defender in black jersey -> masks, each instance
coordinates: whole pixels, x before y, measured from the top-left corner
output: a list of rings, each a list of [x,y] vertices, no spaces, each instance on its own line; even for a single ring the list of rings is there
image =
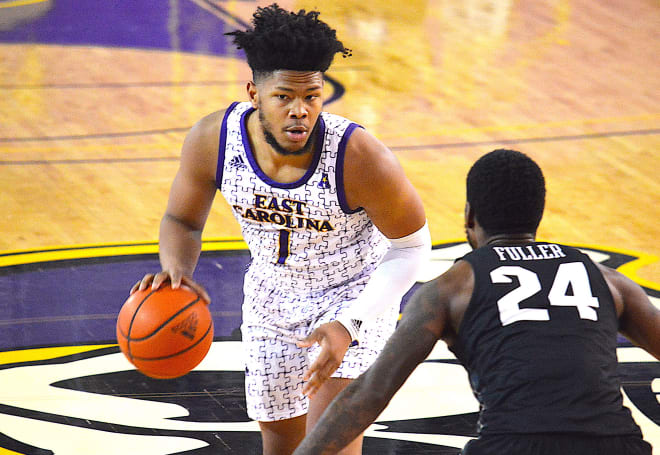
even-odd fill
[[[616,271],[593,262],[584,253],[564,245],[535,241],[535,234],[543,213],[546,186],[540,169],[528,156],[512,150],[496,150],[478,159],[467,176],[466,235],[474,251],[457,261],[446,273],[420,287],[406,307],[400,324],[373,366],[336,397],[319,422],[294,453],[299,455],[333,454],[373,422],[419,363],[427,357],[438,339],[444,340],[468,372],[473,391],[480,404],[479,437],[467,443],[463,455],[616,455],[651,454],[651,446],[645,441],[629,410],[625,408],[616,371],[617,331],[660,360],[660,312],[650,301],[641,287]]]

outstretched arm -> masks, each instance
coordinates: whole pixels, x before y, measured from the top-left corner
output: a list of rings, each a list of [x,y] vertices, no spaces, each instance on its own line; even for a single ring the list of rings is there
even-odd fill
[[[442,276],[421,286],[415,293],[405,308],[401,322],[372,366],[338,395],[326,410],[318,423],[295,451],[293,455],[314,455],[335,453],[356,438],[375,420],[417,366],[427,358],[438,339],[451,339],[455,331],[456,320],[461,318],[470,296],[473,284],[471,268],[465,261],[460,261]]]
[[[604,276],[611,290],[619,316],[619,331],[633,343],[642,348],[660,360],[660,309],[653,305],[645,292],[639,285],[620,273],[608,267],[597,264]]]
[[[439,337],[436,330],[431,330],[426,326],[430,320],[438,316],[433,314],[435,293],[434,284],[428,283],[421,288],[406,308],[401,323],[372,367],[340,393],[325,412],[313,430],[295,451],[294,455],[315,455],[335,453],[348,444],[364,431],[379,415],[415,368],[427,357]]]

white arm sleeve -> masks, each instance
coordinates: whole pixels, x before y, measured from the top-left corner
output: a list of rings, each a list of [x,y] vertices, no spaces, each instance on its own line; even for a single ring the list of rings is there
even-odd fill
[[[400,303],[402,298],[415,282],[420,271],[430,258],[431,250],[431,237],[427,221],[421,229],[407,236],[397,239],[389,239],[392,245],[376,269],[362,292],[356,300],[336,318],[349,332],[353,341],[358,340],[360,327],[363,322],[373,320],[379,316],[385,309],[396,303]]]

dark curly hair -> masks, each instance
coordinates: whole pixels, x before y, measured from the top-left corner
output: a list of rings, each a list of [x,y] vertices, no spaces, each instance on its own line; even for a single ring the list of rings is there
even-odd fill
[[[480,225],[489,235],[515,233],[535,233],[542,218],[545,202],[545,181],[541,169],[531,158],[517,151],[505,149],[497,149],[479,158],[469,171],[467,179],[467,199]]]
[[[301,10],[297,13],[287,11],[281,8],[276,3],[266,7],[259,7],[253,15],[252,27],[244,31],[235,31],[225,34],[232,36],[237,47],[244,50],[249,65],[255,78],[279,70],[316,71],[325,72],[331,64],[335,54],[339,52],[345,57],[351,56],[351,50],[344,47],[336,36],[336,31],[318,19],[319,12]]]

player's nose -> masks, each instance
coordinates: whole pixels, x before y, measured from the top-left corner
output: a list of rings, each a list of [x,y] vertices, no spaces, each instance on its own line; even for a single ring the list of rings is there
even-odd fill
[[[302,118],[306,118],[308,114],[305,104],[302,99],[294,99],[291,104],[290,111],[289,109],[289,114],[291,118],[301,119]]]

